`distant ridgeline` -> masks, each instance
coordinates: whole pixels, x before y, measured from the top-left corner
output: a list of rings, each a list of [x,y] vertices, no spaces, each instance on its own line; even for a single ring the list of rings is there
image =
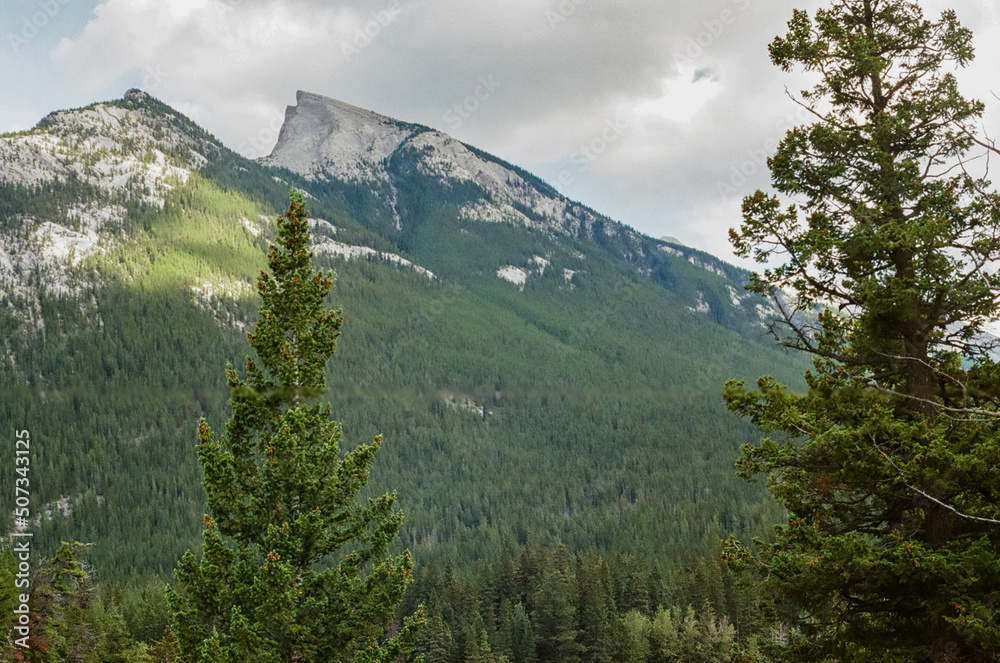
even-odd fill
[[[748,486],[732,472],[739,446],[757,437],[751,427],[725,412],[720,396],[726,378],[750,378],[784,367],[778,379],[795,384],[803,362],[776,349],[764,328],[775,312],[765,301],[742,291],[745,272],[678,243],[652,239],[570,200],[514,166],[426,127],[407,124],[318,96],[300,92],[272,155],[257,162],[240,157],[179,113],[135,89],[120,100],[52,114],[31,131],[0,137],[1,420],[10,440],[14,428],[31,430],[33,529],[37,549],[53,551],[60,540],[94,543],[88,554],[100,580],[169,573],[185,549],[196,545],[205,508],[194,444],[199,416],[219,427],[229,418],[224,366],[243,364],[258,302],[254,284],[291,186],[303,189],[309,201],[316,260],[336,272],[331,302],[343,308],[345,320],[339,351],[329,368],[330,400],[350,442],[384,434],[386,442],[373,475],[371,490],[396,489],[406,517],[401,545],[413,548],[418,563],[449,563],[460,569],[542,538],[564,542],[569,550],[642,555],[663,564],[709,553],[728,533],[760,533],[780,515],[761,487]],[[0,495],[13,496],[13,474],[0,472]]]

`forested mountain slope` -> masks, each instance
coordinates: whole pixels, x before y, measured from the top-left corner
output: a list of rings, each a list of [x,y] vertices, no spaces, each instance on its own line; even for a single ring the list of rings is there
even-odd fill
[[[702,252],[642,235],[575,202],[514,166],[426,127],[404,123],[302,92],[272,155],[258,163],[235,154],[179,113],[134,89],[120,100],[50,115],[30,132],[0,136],[0,323],[4,347],[0,359],[3,430],[31,430],[36,543],[50,549],[62,539],[95,542],[89,558],[105,577],[168,571],[197,540],[205,504],[194,447],[199,416],[219,427],[228,417],[225,363],[241,364],[248,351],[245,335],[259,304],[254,285],[291,186],[308,194],[317,261],[336,271],[332,297],[346,318],[338,355],[331,364],[329,397],[350,441],[386,435],[371,487],[397,489],[406,516],[402,539],[421,560],[462,564],[545,534],[578,549],[603,549],[660,556],[705,550],[729,532],[763,531],[778,515],[762,489],[746,486],[731,470],[740,445],[755,438],[754,430],[725,412],[720,398],[724,379],[772,373],[794,383],[802,362],[776,349],[764,328],[773,310],[742,290],[745,273]],[[13,496],[13,476],[0,475],[0,493]]]

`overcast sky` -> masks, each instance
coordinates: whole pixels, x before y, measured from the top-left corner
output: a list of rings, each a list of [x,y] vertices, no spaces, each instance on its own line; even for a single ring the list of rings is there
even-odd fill
[[[784,29],[793,7],[810,10],[827,3],[814,0],[350,0],[2,0],[0,12],[4,35],[0,48],[0,132],[28,129],[50,111],[121,97],[126,89],[138,86],[180,110],[242,154],[259,157],[272,149],[287,105],[295,103],[296,89],[308,90],[404,120],[432,126],[534,172],[571,197],[652,236],[668,235],[731,260],[726,230],[739,223],[740,198],[769,183],[763,160],[790,126],[803,121],[783,90],[799,91],[805,79],[770,66],[766,45]],[[996,0],[926,0],[928,14],[951,6],[976,34],[977,61],[960,76],[965,94],[991,102],[985,128],[1000,136],[1000,75],[1000,9]]]

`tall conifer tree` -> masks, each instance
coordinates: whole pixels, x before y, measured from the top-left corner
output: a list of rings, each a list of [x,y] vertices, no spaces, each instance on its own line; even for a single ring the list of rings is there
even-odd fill
[[[326,310],[325,302],[332,283],[330,275],[312,270],[305,202],[294,192],[287,214],[278,221],[277,241],[268,255],[269,273],[261,273],[257,286],[263,302],[258,320],[248,339],[260,362],[247,358],[245,380],[230,366],[227,371],[233,414],[223,434],[217,437],[203,420],[200,424],[198,454],[204,470],[210,515],[206,517],[201,561],[188,551],[179,564],[176,587],[167,589],[174,629],[184,660],[201,663],[389,661],[410,649],[416,636],[417,618],[408,618],[396,638],[382,639],[412,574],[409,552],[394,558],[387,554],[402,522],[391,493],[361,504],[357,496],[366,483],[381,438],[341,455],[341,426],[330,419],[332,407],[314,400],[326,390],[325,367],[334,351],[342,320],[339,311]]]
[[[729,552],[761,572],[784,631],[764,647],[775,660],[892,662],[1000,660],[1000,622],[996,608],[1000,581],[1000,408],[997,403],[999,370],[981,344],[983,323],[999,316],[1000,198],[980,167],[994,146],[977,131],[984,105],[961,97],[953,71],[973,60],[972,37],[950,10],[928,20],[917,2],[898,0],[839,0],[814,16],[795,10],[788,33],[770,45],[771,61],[786,71],[798,64],[819,80],[800,100],[817,121],[791,130],[769,162],[774,188],[802,203],[786,208],[777,197],[758,192],[744,200],[744,224],[731,234],[738,252],[775,265],[753,279],[752,290],[776,297],[788,323],[782,342],[816,355],[815,369],[807,374],[808,393],[798,396],[766,377],[753,393],[737,382],[726,387],[729,407],[763,427],[770,437],[745,449],[739,468],[746,478],[769,474],[771,491],[790,511],[788,522],[755,557],[734,543]],[[816,302],[827,305],[817,322],[795,314]]]

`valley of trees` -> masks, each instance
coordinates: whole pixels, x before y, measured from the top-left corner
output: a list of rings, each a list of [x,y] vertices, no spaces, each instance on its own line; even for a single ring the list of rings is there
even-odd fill
[[[269,277],[260,280],[264,304],[249,343],[260,357],[260,366],[247,363],[248,383],[227,368],[233,415],[220,442],[204,422],[199,427],[199,453],[209,499],[200,562],[194,553],[185,554],[164,606],[161,583],[147,578],[123,585],[113,580],[97,584],[87,545],[62,543],[32,576],[31,645],[26,652],[6,643],[13,661],[243,661],[326,660],[390,661],[409,651],[428,660],[612,660],[624,655],[635,661],[694,656],[706,661],[725,661],[736,633],[727,614],[750,615],[717,555],[690,554],[672,570],[639,556],[618,554],[606,563],[595,549],[574,558],[564,543],[522,545],[515,564],[509,542],[501,538],[495,567],[467,564],[457,573],[449,562],[442,575],[433,562],[422,565],[410,590],[410,552],[382,562],[399,531],[401,519],[393,510],[394,496],[375,497],[366,508],[350,506],[368,478],[377,444],[356,446],[339,462],[339,425],[328,421],[329,404],[300,405],[324,393],[327,363],[342,323],[338,313],[321,310],[333,281],[312,271],[304,240],[303,199],[296,196],[269,257]],[[4,587],[13,587],[14,557],[7,552],[2,567]],[[326,556],[347,543],[351,552],[335,564]],[[617,494],[632,508],[641,496]],[[396,640],[377,640],[388,624]],[[466,413],[465,419],[481,423],[487,415]],[[345,618],[328,620],[330,610]],[[345,617],[358,612],[357,625]]]
[[[649,245],[635,264],[621,258],[637,248],[598,232],[600,242],[460,220],[456,208],[476,192],[453,187],[442,193],[403,156],[390,168],[412,176],[398,194],[413,213],[404,236],[396,238],[375,194],[260,167],[225,150],[157,207],[129,203],[124,242],[75,271],[83,290],[75,297],[39,292],[40,327],[25,322],[26,300],[8,299],[0,315],[9,362],[0,374],[2,422],[32,429],[35,514],[30,650],[0,642],[3,660],[41,662],[423,661],[427,663],[990,662],[1000,661],[1000,417],[995,387],[1000,375],[983,325],[999,316],[1000,198],[980,164],[1000,151],[977,127],[985,107],[960,95],[952,70],[973,60],[972,37],[951,11],[932,18],[907,0],[843,0],[811,15],[799,10],[769,49],[775,66],[812,72],[817,85],[797,99],[815,114],[815,123],[790,130],[769,163],[777,197],[760,191],[745,198],[743,225],[731,233],[737,251],[766,265],[748,287],[765,298],[782,291],[776,344],[756,333],[756,312],[740,310],[723,279]],[[105,195],[72,180],[33,189],[0,186],[0,213],[9,231],[27,216],[66,220],[73,202]],[[407,255],[439,277],[377,261],[334,261],[305,251],[303,207],[336,226],[330,237]],[[552,264],[520,292],[495,277],[496,264],[522,264],[541,252]],[[13,625],[15,557],[0,550],[0,611]],[[254,224],[284,208],[289,184],[311,194],[294,198],[285,225]],[[711,316],[677,315],[696,295],[710,300]],[[199,287],[247,294],[198,298]],[[0,476],[0,492],[13,495],[13,476]],[[241,363],[253,349],[265,370]]]

